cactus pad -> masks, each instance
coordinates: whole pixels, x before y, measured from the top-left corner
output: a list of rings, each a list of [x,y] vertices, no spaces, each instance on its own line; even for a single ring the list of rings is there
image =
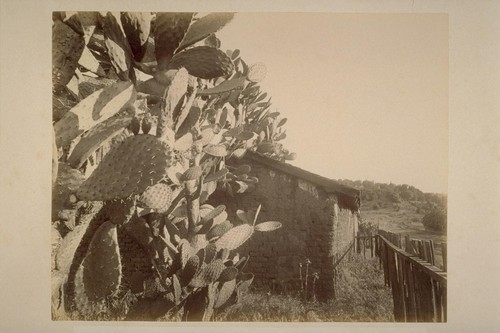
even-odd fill
[[[177,275],[174,274],[172,277],[172,282],[174,294],[174,298],[175,304],[177,304],[181,301],[181,297],[182,291],[179,279],[178,279]]]
[[[238,273],[238,269],[237,268],[233,266],[228,266],[230,267],[226,267],[219,277],[219,281],[222,282],[226,282],[235,279]]]
[[[78,225],[63,238],[57,250],[55,258],[56,268],[59,271],[63,272],[64,275],[68,274],[70,266],[74,258],[75,253],[87,229],[89,220],[87,223],[83,223]]]
[[[196,234],[190,238],[190,245],[195,249],[193,250],[197,251],[204,248],[208,243],[208,241],[205,234]]]
[[[193,13],[157,13],[156,17],[154,34],[155,46],[155,54],[159,69],[161,70],[166,68],[175,50],[179,45],[185,34],[188,28],[192,18]]]
[[[150,33],[151,21],[152,16],[150,12],[122,12],[120,18],[123,29],[127,38],[133,54],[136,61],[141,61],[144,56],[146,52],[148,38]]]
[[[117,139],[119,134],[125,134],[124,129],[132,120],[132,116],[127,113],[129,112],[120,112],[120,113],[98,124],[82,135],[81,139],[77,143],[71,153],[67,161],[74,169],[79,169],[98,148],[113,140]]]
[[[178,48],[180,50],[201,40],[218,31],[231,21],[234,17],[234,13],[211,13],[202,17],[195,22],[190,25],[188,29],[184,38]]]
[[[248,224],[244,224],[234,227],[228,231],[219,238],[215,243],[218,249],[226,248],[229,250],[233,250],[237,248],[247,241],[252,235],[254,231],[254,227]]]
[[[190,258],[195,255],[195,252],[187,240],[183,239],[180,241],[179,248],[179,254],[181,263],[181,267],[184,268],[189,259]]]
[[[152,127],[154,123],[154,119],[150,116],[145,116],[142,121],[142,130],[144,134],[148,134]]]
[[[65,86],[71,79],[74,73],[81,55],[85,46],[85,41],[83,37],[74,31],[67,25],[58,20],[54,22],[52,33],[52,59],[53,63],[52,72],[52,77],[53,87],[57,89]]]
[[[98,23],[98,12],[87,11],[85,12],[69,12],[61,13],[63,17],[60,18],[63,19],[64,23],[71,27],[74,31],[83,36],[85,40],[85,44],[87,45],[90,39],[93,34]]]
[[[144,192],[139,199],[138,203],[145,208],[156,209],[161,212],[166,211],[170,205],[172,201],[172,191],[170,187],[166,184],[162,183],[158,183],[154,185],[147,188]]]
[[[217,249],[214,243],[209,243],[205,248],[205,253],[204,262],[208,264],[209,263],[215,258],[217,253]]]
[[[94,235],[89,246],[88,252],[83,262],[83,280],[86,296],[91,300],[98,300],[110,295],[117,291],[121,281],[121,262],[117,236],[117,227],[108,221],[102,224],[97,230]]]
[[[215,135],[214,131],[212,127],[205,127],[201,132],[201,142],[203,146],[205,146],[211,142]]]
[[[255,226],[255,230],[258,231],[262,232],[273,231],[278,229],[282,227],[282,225],[280,222],[274,221],[266,221],[268,222],[263,222],[256,225]]]
[[[137,219],[133,219],[131,222],[124,225],[124,230],[141,245],[146,248],[150,245],[153,240],[152,233],[150,228],[146,221],[142,217]]]
[[[214,226],[207,234],[207,239],[211,240],[222,236],[227,232],[232,229],[233,225],[230,221],[226,220],[226,221],[220,223]]]
[[[219,291],[218,297],[213,307],[217,309],[223,307],[229,300],[233,294],[236,288],[236,279],[232,279],[222,284]]]
[[[113,13],[108,12],[102,21],[102,25],[105,37],[105,44],[112,64],[119,78],[124,81],[129,80],[129,71],[133,72],[133,68],[131,68],[132,60],[132,51],[128,42],[122,30],[121,24]]]
[[[224,168],[220,170],[208,175],[204,180],[204,183],[207,183],[212,181],[216,181],[220,180],[225,177],[225,176],[228,172],[228,168]]]
[[[255,276],[251,273],[245,273],[238,276],[239,280],[240,280],[237,285],[238,294],[241,294],[246,292],[253,281],[254,277]]]
[[[143,134],[130,137],[126,139],[107,154],[89,178],[85,181],[77,192],[77,196],[82,200],[95,201],[104,201],[114,199],[126,198],[131,195],[137,194],[141,194],[150,186],[159,182],[165,176],[167,167],[171,164],[171,152],[168,146],[155,137],[150,135]]]
[[[205,96],[215,94],[220,94],[234,90],[239,90],[243,89],[245,82],[246,81],[244,77],[240,77],[238,78],[234,78],[227,80],[224,81],[218,85],[212,88],[209,88],[198,91],[197,94],[200,96]]]
[[[180,275],[180,279],[179,280],[182,286],[188,285],[198,270],[198,268],[200,264],[200,259],[197,255],[190,257],[182,271]]]
[[[193,136],[191,133],[187,133],[182,137],[175,141],[173,145],[174,150],[181,151],[185,151],[189,149],[193,146]]]
[[[176,134],[176,139],[180,138],[190,131],[198,122],[201,116],[202,112],[200,108],[196,107],[192,107],[188,104],[184,107],[183,111],[186,115],[185,119],[179,118],[177,125]]]
[[[202,176],[203,173],[201,167],[199,166],[194,166],[186,170],[182,176],[182,180],[185,181],[193,180],[197,179]]]
[[[206,214],[202,215],[201,220],[202,223],[208,222],[209,220],[214,219],[220,215],[225,211],[226,207],[225,205],[220,205],[215,208],[211,210]]]
[[[100,123],[121,111],[130,107],[135,100],[136,95],[134,87],[131,82],[118,82],[93,93],[89,96],[80,102],[64,115],[54,126],[56,138],[56,145],[60,147],[68,145],[72,140],[85,131]]]
[[[137,117],[133,117],[129,126],[129,127],[131,131],[134,135],[138,135],[141,128],[141,122]]]
[[[171,127],[173,124],[172,116],[177,106],[182,102],[187,90],[189,79],[189,74],[185,68],[181,68],[175,72],[171,81],[165,93],[166,96],[164,104],[164,108],[161,112],[158,121],[157,132],[157,136],[165,140],[169,140],[169,136],[168,132],[171,131]]]
[[[174,69],[183,67],[186,68],[189,73],[194,76],[205,79],[211,79],[232,74],[234,70],[234,65],[229,57],[223,52],[217,49],[205,46],[199,46],[179,53],[174,56],[168,66],[169,68]]]
[[[249,81],[254,82],[261,82],[265,78],[267,73],[267,69],[264,63],[260,62],[256,63],[251,66],[250,65],[249,71],[247,77]]]
[[[204,148],[203,151],[208,154],[212,156],[219,157],[223,157],[227,156],[228,152],[226,146],[222,144],[218,144],[220,145],[209,145]]]
[[[110,218],[110,222],[116,225],[120,225],[127,224],[131,220],[135,213],[136,209],[136,203],[135,198],[128,198],[124,199],[116,200],[106,203],[109,211]]]
[[[249,131],[243,131],[235,137],[238,138],[236,139],[243,141],[249,140],[253,138],[254,137],[254,133]]]
[[[204,287],[216,281],[219,277],[222,272],[226,267],[221,259],[217,259],[208,264],[204,264],[198,272],[189,283],[189,286],[196,288]]]

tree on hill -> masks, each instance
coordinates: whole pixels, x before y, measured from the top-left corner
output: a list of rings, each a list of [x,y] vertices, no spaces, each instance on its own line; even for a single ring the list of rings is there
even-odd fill
[[[434,209],[429,213],[424,216],[422,220],[422,223],[427,230],[442,232],[446,231],[447,223],[447,211],[445,207],[440,207]]]

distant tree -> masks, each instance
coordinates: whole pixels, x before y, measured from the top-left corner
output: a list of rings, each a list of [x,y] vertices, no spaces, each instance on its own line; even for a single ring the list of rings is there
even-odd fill
[[[385,191],[385,194],[388,200],[393,203],[400,203],[401,201],[397,193],[392,191],[392,190],[389,189]]]
[[[409,201],[413,199],[412,194],[409,190],[405,189],[402,189],[399,194],[400,198],[406,201]]]
[[[430,212],[425,215],[422,220],[422,223],[427,230],[442,232],[446,231],[447,223],[447,212],[445,207],[441,207],[434,209]]]
[[[375,182],[366,180],[362,182],[364,188],[366,189],[370,189],[374,187],[374,183]]]

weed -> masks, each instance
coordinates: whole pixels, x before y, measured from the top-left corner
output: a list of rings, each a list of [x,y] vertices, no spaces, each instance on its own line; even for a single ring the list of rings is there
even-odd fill
[[[325,302],[317,302],[314,298],[309,302],[304,302],[302,296],[286,295],[273,295],[269,293],[253,290],[244,297],[238,307],[234,307],[227,311],[220,314],[214,319],[220,321],[270,321],[279,322],[316,321],[349,322],[355,321],[368,322],[376,321],[389,322],[394,321],[392,312],[393,308],[392,298],[389,288],[384,285],[383,274],[379,267],[378,259],[374,258],[366,259],[360,256],[352,256],[339,271],[339,278],[337,284],[337,293],[336,298]],[[313,273],[313,286],[316,280]]]

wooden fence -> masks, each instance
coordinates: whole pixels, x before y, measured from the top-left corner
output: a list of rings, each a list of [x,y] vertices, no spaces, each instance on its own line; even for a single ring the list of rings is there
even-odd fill
[[[354,244],[355,252],[359,254],[364,254],[362,255],[366,258],[367,256],[371,257],[375,257],[376,240],[376,235],[363,235],[359,233],[358,232],[358,236],[355,239]]]
[[[406,236],[404,244],[400,235],[380,230],[376,236],[364,236],[362,245],[366,245],[367,238],[383,266],[385,283],[392,288],[394,307],[394,317],[397,322],[447,322],[447,272],[433,265],[434,259],[433,247],[424,242],[411,240]],[[446,267],[446,250],[443,246],[443,266]]]

